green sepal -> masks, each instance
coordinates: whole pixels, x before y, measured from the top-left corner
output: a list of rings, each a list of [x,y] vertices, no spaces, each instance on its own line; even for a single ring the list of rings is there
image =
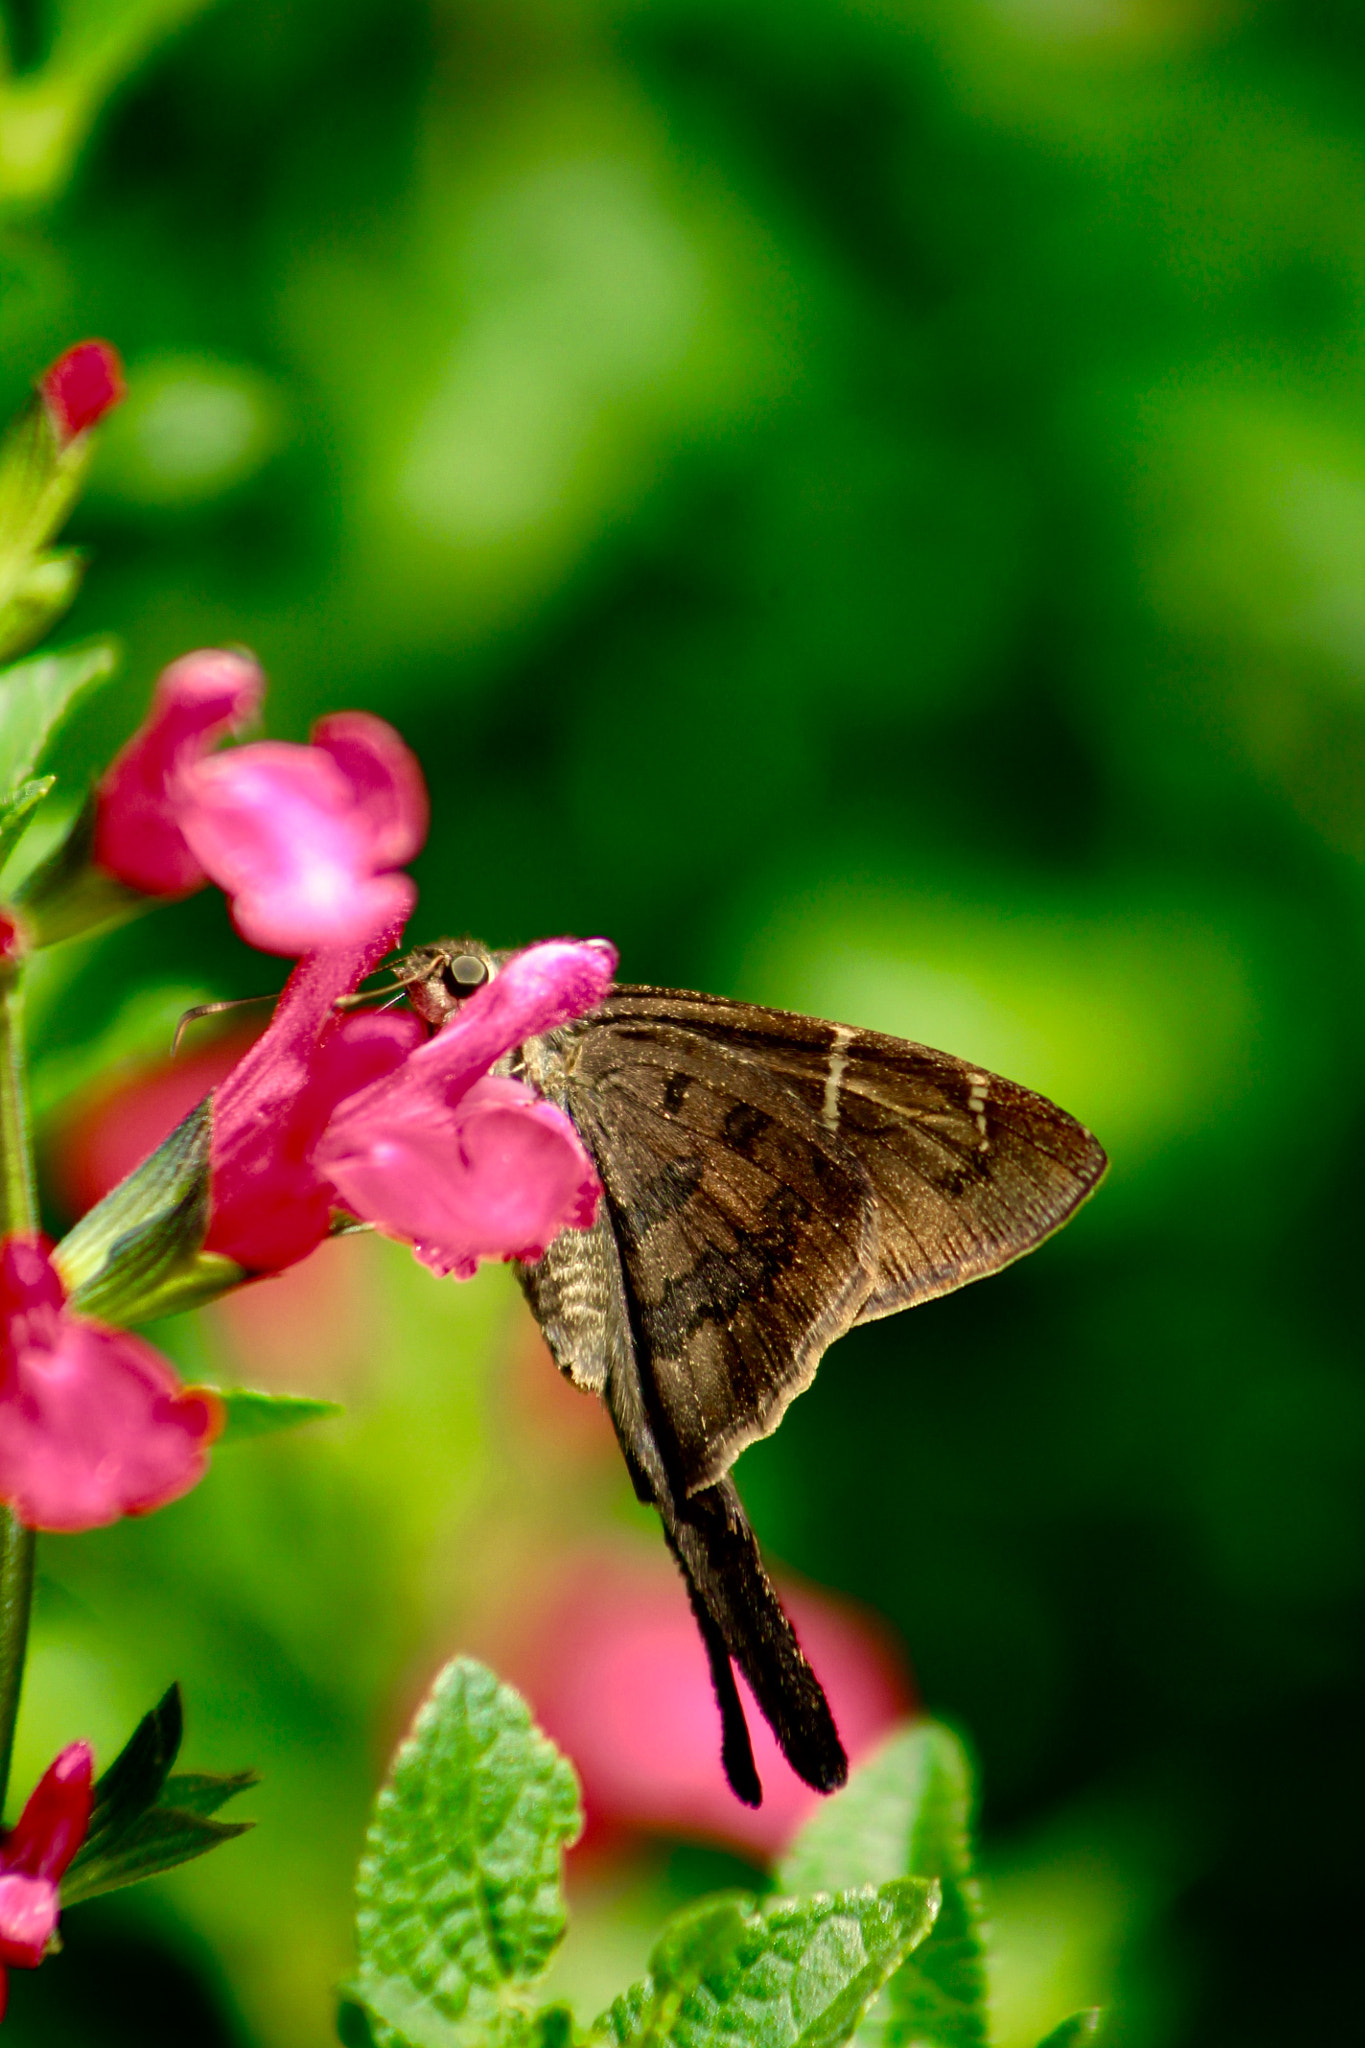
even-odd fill
[[[14,899],[22,908],[31,942],[41,948],[100,929],[106,929],[145,914],[164,899],[142,893],[117,880],[94,863],[93,854],[98,811],[93,789],[74,817],[64,838],[29,874],[14,893]]]
[[[531,1720],[525,1701],[476,1662],[458,1658],[441,1671],[378,1797],[357,1879],[357,1977],[343,1995],[364,2007],[378,2048],[530,2048],[536,2033],[528,2012],[531,1983],[543,1974],[565,1928],[561,1855],[582,1826],[577,1784],[572,1768]]]
[[[1084,2044],[1093,2042],[1100,2031],[1104,2016],[1103,2009],[1098,2007],[1080,2010],[1066,2019],[1039,2044],[1039,2048],[1084,2048]]]
[[[109,680],[117,667],[117,651],[110,641],[94,641],[77,647],[29,658],[0,672],[0,793],[9,794],[30,777],[56,730],[82,693]]]
[[[30,824],[38,807],[55,787],[56,776],[49,775],[24,781],[6,797],[0,800],[0,867],[4,864]]]
[[[344,1413],[343,1405],[329,1400],[246,1389],[215,1389],[215,1393],[225,1409],[226,1418],[224,1428],[218,1440],[218,1448],[253,1440],[314,1421],[338,1417]]]
[[[892,1737],[807,1824],[778,1870],[782,1889],[799,1892],[881,1882],[898,1873],[939,1880],[943,1904],[932,1939],[892,1980],[884,2036],[886,2048],[931,2042],[934,2048],[985,2048],[989,2040],[988,1985],[979,1887],[972,1873],[970,1834],[971,1772],[964,1750],[950,1730],[925,1720]]]
[[[932,1930],[941,1897],[933,1880],[900,1878],[882,1885],[794,1900],[758,1901],[740,1894],[709,1900],[673,1920],[651,1957],[648,1977],[617,1999],[595,2026],[615,2048],[718,2048],[737,2039],[762,2039],[765,2048],[840,2048],[851,2039],[882,1987]]]
[[[40,556],[64,522],[78,496],[93,448],[91,436],[82,433],[64,445],[54,430],[44,402],[35,394],[0,442],[0,625],[4,624],[16,598],[28,584]],[[13,649],[0,641],[0,656]]]
[[[210,1817],[226,1802],[259,1781],[253,1771],[220,1777],[207,1774],[169,1775],[183,1739],[183,1704],[179,1686],[174,1684],[139,1724],[124,1749],[96,1783],[90,1823],[84,1840],[61,1883],[61,1901],[64,1908],[177,1866],[248,1830],[254,1823],[223,1823]]]
[[[79,591],[85,570],[85,558],[79,550],[54,550],[39,554],[6,602],[0,608],[0,659],[8,659],[27,650],[45,637],[70,607]]]
[[[234,1261],[202,1249],[209,1223],[212,1096],[197,1105],[139,1167],[81,1218],[52,1254],[73,1306],[82,1313],[117,1326],[134,1324],[203,1304],[249,1277]]]

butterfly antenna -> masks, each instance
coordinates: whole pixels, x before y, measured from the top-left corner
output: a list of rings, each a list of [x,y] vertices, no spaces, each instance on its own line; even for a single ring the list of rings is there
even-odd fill
[[[183,1012],[177,1023],[171,1046],[171,1058],[177,1057],[185,1031],[194,1022],[240,1008],[275,1002],[278,998],[274,993],[235,999],[217,1000],[192,1007]]]

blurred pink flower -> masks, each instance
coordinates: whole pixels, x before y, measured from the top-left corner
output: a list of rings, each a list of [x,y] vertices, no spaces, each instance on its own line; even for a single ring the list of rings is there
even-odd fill
[[[0,1244],[0,1498],[30,1527],[71,1533],[160,1508],[189,1490],[207,1470],[207,1449],[221,1426],[221,1406],[211,1391],[183,1388],[167,1362],[141,1339],[70,1313],[44,1239],[20,1233]]]
[[[93,1755],[87,1743],[75,1742],[62,1751],[47,1770],[26,1803],[17,1823],[0,1844],[0,2014],[3,2018],[7,1995],[6,1966],[30,1969],[41,1963],[58,1925],[60,1882],[86,1835],[92,1806]]]
[[[125,394],[123,371],[117,351],[107,342],[93,339],[71,346],[50,366],[39,381],[39,388],[59,443],[65,446],[99,421]]]
[[[201,887],[209,877],[182,832],[177,797],[179,779],[222,735],[238,731],[257,714],[265,685],[261,670],[249,656],[219,650],[204,650],[182,657],[161,672],[146,719],[109,768],[98,786],[93,857],[98,866],[131,888],[153,896],[178,896]]]
[[[501,1661],[526,1688],[544,1727],[575,1764],[583,1783],[589,1833],[623,1829],[708,1839],[763,1860],[781,1853],[821,1798],[794,1775],[740,1677],[763,1801],[756,1810],[740,1805],[726,1782],[720,1761],[720,1723],[707,1663],[681,1579],[661,1555],[657,1564],[594,1551],[567,1568],[549,1612],[538,1615],[534,1642],[500,1644]],[[825,1689],[851,1762],[855,1763],[915,1707],[908,1674],[887,1635],[871,1615],[808,1587],[783,1587],[783,1601]]]
[[[353,945],[408,918],[416,900],[415,885],[397,869],[421,849],[429,821],[427,794],[418,764],[397,733],[382,720],[357,711],[321,720],[307,746],[267,741],[188,762],[174,778],[175,817],[196,860],[231,899],[233,921],[244,938],[267,951],[292,955]]]
[[[214,1098],[211,1150],[210,1224],[205,1246],[254,1272],[276,1272],[304,1257],[327,1235],[336,1192],[315,1163],[315,1149],[338,1102],[402,1063],[427,1034],[421,1020],[407,1012],[340,1014],[336,999],[352,993],[401,937],[400,923],[358,945],[310,954],[293,970],[269,1026],[217,1089]]]
[[[418,1256],[438,1271],[468,1278],[482,1258],[538,1258],[561,1228],[590,1226],[601,1190],[592,1161],[567,1116],[520,1082],[487,1073],[512,1048],[595,1007],[610,986],[617,955],[607,941],[547,942],[515,955],[433,1037],[386,1077],[350,1097],[337,1109],[318,1148],[317,1163],[352,1212],[392,1235],[411,1241]]]

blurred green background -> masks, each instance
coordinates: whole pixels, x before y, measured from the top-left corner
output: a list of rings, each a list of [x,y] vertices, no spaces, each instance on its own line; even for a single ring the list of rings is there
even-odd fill
[[[1365,945],[1365,13],[1345,0],[7,0],[11,69],[0,89],[0,395],[10,409],[61,346],[95,332],[124,350],[131,384],[72,530],[94,561],[65,638],[113,627],[127,648],[122,679],[67,732],[54,766],[79,779],[132,728],[160,662],[200,643],[248,642],[271,674],[270,731],[291,738],[338,704],[384,712],[419,750],[436,797],[415,936],[467,929],[503,945],[562,930],[613,935],[630,978],[709,987],[924,1038],[1053,1093],[1112,1150],[1111,1182],[1059,1243],[992,1283],[850,1337],[740,1479],[772,1555],[881,1612],[901,1636],[924,1701],[971,1734],[982,1764],[1006,2048],[1091,1999],[1115,1998],[1127,2048],[1343,2039],[1355,2001],[1361,1807],[1365,1416],[1358,1305]],[[36,1653],[21,1732],[20,1783],[77,1733],[110,1750],[171,1676],[188,1687],[191,1768],[263,1768],[255,1835],[169,1880],[70,1916],[65,1957],[13,1987],[14,2042],[317,2047],[347,1958],[349,1876],[381,1762],[424,1678],[579,1534],[653,1543],[609,1452],[560,1428],[507,1274],[441,1286],[391,1246],[329,1246],[326,1280],[157,1332],[186,1367],[345,1398],[347,1421],[220,1459],[196,1495],[147,1523],[45,1544]],[[274,984],[209,895],[43,961],[35,1024],[39,1086],[54,1100],[122,1017]],[[660,1846],[580,1933],[641,1956],[656,1901],[700,1875]]]

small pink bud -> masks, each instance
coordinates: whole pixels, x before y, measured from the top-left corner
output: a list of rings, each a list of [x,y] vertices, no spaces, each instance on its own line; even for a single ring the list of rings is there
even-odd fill
[[[0,909],[0,967],[15,966],[24,959],[30,949],[28,935],[23,925],[12,911]]]
[[[93,1754],[86,1742],[74,1742],[60,1753],[31,1794],[16,1825],[0,1845],[0,1964],[31,1969],[41,1963],[58,1921],[60,1882],[86,1835],[92,1806]]]
[[[125,381],[119,355],[109,342],[91,339],[69,348],[47,369],[38,385],[59,443],[63,448],[98,422],[125,394]]]

